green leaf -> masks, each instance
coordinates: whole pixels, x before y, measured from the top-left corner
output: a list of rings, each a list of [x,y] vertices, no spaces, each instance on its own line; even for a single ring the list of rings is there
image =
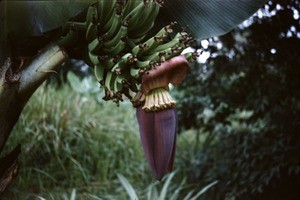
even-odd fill
[[[132,186],[123,175],[119,174],[117,174],[117,176],[120,181],[130,197],[131,200],[138,200],[138,197],[135,191]]]
[[[22,37],[39,36],[46,32],[61,26],[71,18],[83,11],[85,8],[96,0],[87,0],[83,1],[73,0],[63,1],[59,0],[29,1],[24,0],[22,1],[9,1],[7,0],[0,2],[0,10],[4,9],[6,14],[4,18],[0,18],[0,24],[5,23],[7,24],[6,29],[12,37]]]
[[[160,26],[168,24],[172,21],[176,21],[179,23],[179,27],[187,27],[188,31],[190,31],[196,39],[200,40],[206,38],[217,36],[224,34],[229,31],[248,18],[260,8],[268,0],[165,0],[165,5],[161,10],[160,14],[157,19],[157,21]]]
[[[159,200],[163,200],[166,199],[168,187],[169,187],[172,177],[173,178],[175,174],[175,172],[173,172],[170,174],[169,175],[166,181],[163,186],[162,190],[159,197]]]
[[[189,200],[197,200],[199,197],[200,196],[210,189],[212,187],[218,183],[220,181],[217,180],[209,184],[203,188],[192,198]]]
[[[67,79],[71,86],[73,90],[79,93],[85,93],[86,91],[82,84],[82,83],[78,77],[74,72],[70,71],[67,74]]]

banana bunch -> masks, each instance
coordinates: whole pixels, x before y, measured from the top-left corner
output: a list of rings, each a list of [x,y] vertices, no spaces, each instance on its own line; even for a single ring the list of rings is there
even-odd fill
[[[183,31],[174,34],[173,28],[177,23],[172,23],[164,27],[153,36],[147,39],[146,37],[148,33],[154,25],[155,18],[156,18],[160,9],[163,5],[163,1],[159,0],[98,0],[98,2],[89,6],[86,17],[85,26],[85,38],[86,38],[89,61],[93,64],[95,75],[97,79],[105,90],[105,100],[112,100],[116,102],[122,101],[123,95],[131,99],[140,89],[141,76],[149,69],[159,66],[162,62],[180,54],[186,47],[190,46],[193,41],[190,35]]]

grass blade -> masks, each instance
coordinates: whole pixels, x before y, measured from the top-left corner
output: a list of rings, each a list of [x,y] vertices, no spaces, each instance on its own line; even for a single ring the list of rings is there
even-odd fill
[[[171,180],[175,174],[175,172],[174,172],[170,174],[167,179],[163,187],[159,197],[159,200],[165,200],[166,198],[168,188]]]
[[[218,180],[217,180],[213,182],[201,189],[200,192],[199,192],[192,198],[189,200],[197,200],[197,198],[203,194],[208,190],[219,182]]]
[[[73,187],[71,195],[70,200],[76,200],[76,189],[74,188]]]
[[[138,200],[138,197],[133,187],[132,186],[123,175],[119,174],[117,174],[117,176],[120,181],[127,192],[127,193],[129,196],[131,200]]]

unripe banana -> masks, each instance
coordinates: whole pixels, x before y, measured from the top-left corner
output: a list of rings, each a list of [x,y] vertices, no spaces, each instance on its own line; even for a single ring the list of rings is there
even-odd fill
[[[112,55],[116,55],[120,53],[125,47],[126,43],[124,41],[120,40],[117,44],[116,46],[112,47],[103,47],[103,51],[105,51],[107,53]]]
[[[98,58],[98,55],[96,55],[90,52],[88,52],[90,61],[95,65],[98,65],[100,62]]]
[[[156,62],[160,62],[162,61],[162,57],[166,55],[166,51],[161,51],[163,52],[156,52],[151,55],[146,56],[142,56],[140,59],[143,61],[149,61]]]
[[[114,72],[119,69],[120,70],[133,63],[136,62],[136,57],[131,54],[132,53],[128,53],[123,56],[121,58],[117,64],[115,64],[113,68],[112,67],[111,71]]]
[[[105,83],[104,81],[105,87],[108,89],[106,90],[113,91],[114,84],[113,83],[114,79],[116,78],[116,74],[110,71],[108,71],[106,72]]]
[[[100,37],[96,37],[92,42],[88,44],[88,49],[89,51],[94,53],[95,52],[96,52],[101,49],[101,48],[103,45],[103,39]]]
[[[167,39],[167,37],[163,35],[158,36],[157,34],[156,36],[152,37],[149,39],[144,43],[145,45],[145,49],[143,49],[142,55],[147,54],[153,54],[153,49],[154,49],[161,44]]]
[[[101,81],[105,79],[105,68],[100,62],[99,64],[94,66],[94,72],[95,76],[98,81]]]
[[[97,36],[98,29],[98,25],[93,23],[90,23],[88,26],[87,30],[86,31],[86,39],[88,43],[89,41],[89,43],[94,40]]]
[[[195,61],[196,59],[199,55],[199,53],[195,51],[196,52],[190,52],[183,54],[188,61],[191,62]]]
[[[117,75],[114,81],[114,87],[113,91],[118,92],[122,91],[124,84],[124,77],[119,75]]]
[[[154,62],[151,60],[142,61],[138,60],[136,63],[136,67],[140,69],[147,69],[152,68],[150,67],[154,65]]]
[[[161,56],[161,60],[159,61],[163,62],[173,57],[180,55],[183,50],[183,48],[181,47],[172,47],[174,48],[169,48],[162,52],[164,52],[164,55]]]
[[[152,4],[151,2],[145,11],[144,10],[143,17],[141,17],[138,23],[135,27],[129,28],[128,34],[129,36],[129,38],[136,40],[147,34],[154,25],[154,22],[158,14],[160,7],[160,6],[158,3],[154,2]]]
[[[114,58],[104,57],[104,58],[100,56],[97,58],[101,61],[98,62],[102,63],[102,67],[103,66],[108,70],[110,71],[111,69],[115,64],[115,60]]]
[[[178,45],[179,46],[183,37],[182,37],[181,33],[177,33],[175,37],[170,41],[166,43],[160,45],[153,49],[152,52],[158,52],[166,50],[166,49],[174,47]]]
[[[145,2],[141,2],[123,19],[128,20],[128,29],[129,27],[128,31],[132,31],[130,30],[137,26],[144,13],[144,12],[146,9],[147,8],[145,4],[143,3]]]
[[[118,14],[114,14],[111,18],[113,20],[109,20],[109,21],[104,27],[104,32],[107,34],[107,38],[110,39],[118,32],[121,26],[122,22],[122,16]]]
[[[123,12],[124,16],[127,16],[132,10],[136,8],[139,3],[140,5],[141,0],[127,0],[127,3],[126,4]]]
[[[148,47],[146,43],[141,43],[143,44],[139,44],[132,48],[132,53],[138,56],[140,56],[146,51]]]
[[[144,71],[140,69],[137,69],[133,67],[131,67],[130,70],[130,76],[136,79],[139,79],[140,76]]]
[[[86,17],[86,28],[88,28],[89,24],[94,23],[92,24],[97,24],[98,22],[98,15],[97,6],[94,4],[92,4],[92,5],[88,7],[88,9]]]
[[[108,21],[110,19],[114,12],[115,6],[117,0],[99,0],[99,4],[98,5],[100,6],[101,3],[101,7],[99,7],[99,10],[98,12],[102,12],[102,14],[100,14],[101,18],[100,17],[99,21],[102,25],[103,23]]]
[[[128,30],[127,26],[123,25],[119,28],[119,30],[118,31],[113,38],[106,40],[103,44],[104,47],[108,47],[107,48],[116,46],[118,42],[121,42],[119,41],[123,38],[121,37],[125,37],[127,33],[127,28]]]

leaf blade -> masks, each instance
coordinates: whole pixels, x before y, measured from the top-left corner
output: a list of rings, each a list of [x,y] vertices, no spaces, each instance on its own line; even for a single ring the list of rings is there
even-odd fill
[[[188,0],[184,1],[180,0],[165,0],[165,6],[161,11],[157,19],[158,24],[162,25],[161,23],[167,24],[171,21],[177,21],[180,26],[186,27],[192,33],[195,38],[199,40],[204,39],[209,37],[218,36],[224,34],[232,29],[236,26],[241,23],[248,18],[264,4],[267,0],[222,0],[224,1],[216,0],[212,0],[208,1],[202,0]]]

